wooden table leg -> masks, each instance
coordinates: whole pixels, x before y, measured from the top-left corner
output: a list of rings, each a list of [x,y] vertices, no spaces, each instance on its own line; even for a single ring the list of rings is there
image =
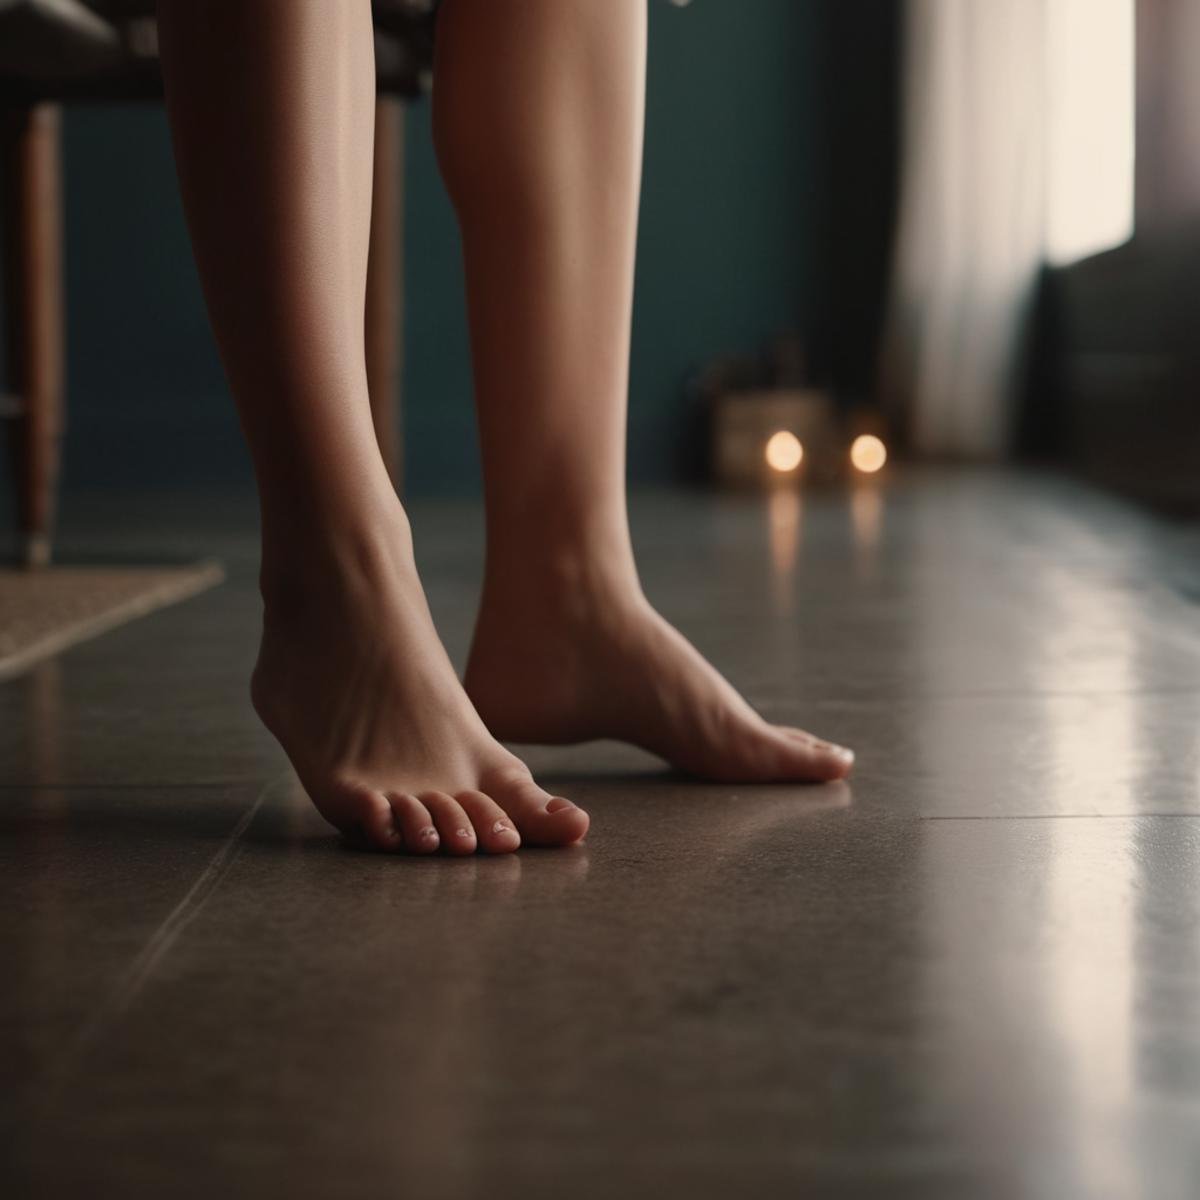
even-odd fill
[[[2,112],[4,162],[0,168],[4,191],[7,337],[10,373],[15,394],[11,403],[11,440],[23,563],[29,567],[45,565],[50,558],[63,426],[64,344],[60,145],[60,110],[56,104],[41,104]]]
[[[403,270],[403,106],[397,98],[379,95],[376,106],[373,193],[366,294],[365,327],[366,356],[370,401],[376,434],[385,463],[399,489],[401,470],[400,383],[402,366]]]

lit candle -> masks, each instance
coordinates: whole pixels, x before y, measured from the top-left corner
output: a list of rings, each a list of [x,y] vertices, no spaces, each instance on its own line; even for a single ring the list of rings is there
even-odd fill
[[[772,470],[781,474],[791,473],[800,465],[804,453],[802,444],[794,434],[786,430],[781,430],[774,433],[766,442],[764,454],[765,461]]]
[[[865,434],[855,438],[850,449],[851,464],[859,471],[866,474],[871,474],[880,470],[887,461],[887,450],[881,439],[873,435]]]

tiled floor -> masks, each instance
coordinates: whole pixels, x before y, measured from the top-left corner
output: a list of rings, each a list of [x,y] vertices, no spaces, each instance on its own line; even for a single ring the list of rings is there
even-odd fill
[[[878,1196],[1193,1197],[1200,1193],[1200,630],[1194,538],[1063,481],[984,474],[928,474],[895,479],[879,490],[772,498],[643,497],[634,510],[648,593],[764,710],[856,746],[860,764],[849,787],[716,787],[668,775],[644,754],[610,745],[532,752],[531,765],[592,810],[594,831],[581,849],[464,861],[384,859],[344,850],[298,794],[244,699],[256,623],[250,522],[235,510],[156,507],[136,518],[93,509],[65,538],[68,554],[152,559],[162,550],[223,554],[232,575],[226,586],[78,648],[0,689],[0,1042],[3,1196]],[[461,659],[478,578],[478,512],[446,505],[416,510],[418,548],[440,626]]]

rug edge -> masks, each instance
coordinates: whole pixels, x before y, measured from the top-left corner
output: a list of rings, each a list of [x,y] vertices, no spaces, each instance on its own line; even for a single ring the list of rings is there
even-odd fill
[[[157,586],[124,601],[103,612],[67,625],[0,660],[0,682],[8,681],[46,659],[145,615],[183,601],[220,584],[226,577],[224,568],[219,561],[212,559],[174,568],[188,573],[179,579],[160,582]],[[157,569],[168,570],[173,568],[162,567]]]

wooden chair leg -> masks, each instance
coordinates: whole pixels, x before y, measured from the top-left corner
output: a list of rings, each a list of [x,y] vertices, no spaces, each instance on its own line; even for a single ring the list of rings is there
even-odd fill
[[[373,192],[366,293],[365,334],[369,394],[375,430],[383,458],[398,488],[401,474],[400,383],[402,364],[403,272],[403,109],[400,100],[380,95],[376,105]]]
[[[23,564],[31,567],[45,565],[50,559],[63,423],[64,347],[60,142],[60,110],[56,104],[41,104],[3,112],[4,162],[0,169],[4,190],[7,336],[10,369],[15,395],[10,402],[11,438]]]

